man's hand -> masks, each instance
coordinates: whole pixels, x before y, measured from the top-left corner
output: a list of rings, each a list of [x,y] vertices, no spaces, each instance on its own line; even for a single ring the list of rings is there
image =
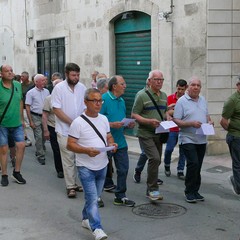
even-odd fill
[[[94,157],[98,155],[99,153],[100,155],[100,151],[95,149],[96,148],[90,148],[89,147],[88,152],[87,154],[91,157]]]
[[[117,129],[121,128],[124,124],[123,122],[111,122],[110,125],[111,128],[116,128]]]

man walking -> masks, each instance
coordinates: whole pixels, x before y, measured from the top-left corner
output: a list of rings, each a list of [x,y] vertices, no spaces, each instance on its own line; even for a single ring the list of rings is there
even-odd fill
[[[41,74],[36,74],[34,78],[35,87],[28,91],[26,95],[26,99],[25,103],[27,115],[29,122],[30,126],[33,130],[35,140],[36,152],[35,154],[39,163],[42,165],[45,165],[45,140],[43,132],[42,119],[42,114],[44,102],[45,98],[50,94],[48,90],[44,88],[45,84],[45,76]]]
[[[190,203],[196,203],[196,201],[204,201],[204,197],[198,193],[201,185],[201,169],[206,149],[207,142],[206,135],[202,135],[196,134],[196,130],[201,127],[202,124],[205,123],[213,124],[209,115],[208,112],[207,102],[203,96],[200,96],[201,87],[201,83],[200,79],[196,77],[192,77],[189,82],[188,86],[188,90],[177,102],[175,106],[174,113],[174,120],[180,129],[179,136],[179,147],[182,149],[187,161],[187,165],[185,181],[185,193],[186,201]]]
[[[96,240],[106,239],[107,237],[102,227],[98,207],[98,196],[100,196],[103,189],[107,168],[108,161],[107,152],[101,152],[95,147],[102,148],[106,146],[114,146],[116,151],[117,146],[114,142],[114,140],[110,132],[109,122],[105,116],[99,114],[102,104],[102,99],[100,91],[94,88],[90,88],[85,92],[84,101],[87,108],[84,113],[73,121],[70,127],[67,148],[76,153],[76,164],[78,171],[79,178],[82,182],[85,198],[85,204],[82,212],[83,218],[82,223],[82,227],[86,228],[92,231]],[[92,128],[96,127],[97,131]],[[89,124],[93,124],[93,127]]]
[[[226,141],[228,145],[230,153],[232,160],[232,164],[233,176],[229,176],[231,177],[229,179],[232,186],[234,194],[239,195],[240,195],[240,75],[238,78],[237,84],[236,82],[237,91],[231,95],[227,101],[225,102],[222,113],[222,118],[220,122],[221,126],[228,132],[226,136]]]
[[[170,167],[171,163],[171,159],[172,153],[178,141],[179,129],[180,128],[176,127],[170,129],[168,140],[166,146],[164,157],[165,175],[168,177],[172,176],[171,175],[171,171]],[[187,88],[187,83],[184,79],[179,79],[177,82],[176,87],[176,91],[175,93],[168,96],[167,99],[168,108],[168,112],[171,117],[173,117],[174,109],[176,103],[179,98],[184,95],[185,92]],[[181,148],[179,148],[179,157],[177,169],[177,174],[178,178],[184,180],[185,178],[184,173],[185,161],[185,157]]]
[[[53,111],[56,117],[55,128],[57,135],[57,139],[59,144],[61,155],[65,181],[67,190],[67,196],[70,198],[76,198],[76,191],[82,191],[82,187],[78,186],[76,182],[75,154],[66,148],[68,135],[69,131],[69,127],[74,119],[81,115],[85,108],[84,99],[84,95],[86,88],[83,84],[79,82],[80,74],[80,68],[77,64],[73,63],[67,63],[65,67],[65,75],[66,79],[62,82],[57,84],[52,91],[51,100]]]
[[[160,195],[158,183],[158,172],[159,166],[161,162],[162,148],[162,143],[160,140],[159,134],[155,134],[155,129],[159,126],[161,121],[166,118],[167,104],[167,97],[166,93],[162,92],[161,89],[163,85],[164,78],[162,72],[158,70],[154,70],[149,73],[148,79],[149,81],[149,89],[146,91],[142,91],[136,95],[132,110],[132,117],[136,119],[139,125],[137,135],[139,139],[139,143],[141,147],[144,151],[148,159],[147,180],[147,187],[146,196],[152,200],[160,200],[164,198]]]
[[[129,165],[128,149],[126,140],[124,134],[124,129],[122,121],[126,116],[126,109],[125,102],[121,96],[125,93],[126,85],[124,78],[121,76],[117,75],[112,77],[111,77],[108,85],[110,90],[102,95],[103,103],[100,113],[101,113],[107,117],[110,124],[111,133],[115,141],[118,145],[117,152],[113,153],[113,157],[115,164],[117,172],[117,186],[115,190],[115,194],[114,205],[120,206],[124,206],[133,207],[136,203],[126,197],[127,185],[126,181],[128,173]],[[135,124],[131,123],[128,127],[133,128]]]
[[[0,83],[0,160],[2,171],[1,185],[4,187],[9,185],[7,170],[8,139],[10,135],[16,143],[16,160],[15,167],[13,171],[12,177],[17,183],[21,184],[25,184],[26,180],[22,176],[20,172],[22,162],[25,148],[24,135],[23,124],[24,126],[23,113],[23,109],[22,92],[21,85],[18,81],[13,81],[14,74],[11,66],[7,65],[2,65],[0,69],[1,76]]]

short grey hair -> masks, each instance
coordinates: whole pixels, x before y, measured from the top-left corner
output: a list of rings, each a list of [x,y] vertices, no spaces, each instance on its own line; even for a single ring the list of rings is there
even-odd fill
[[[36,74],[34,77],[34,83],[36,83],[39,79],[44,78],[46,77],[42,74]]]
[[[104,88],[107,83],[108,85],[108,79],[106,78],[101,78],[97,80],[97,88],[101,90],[102,89]]]
[[[97,93],[101,94],[99,90],[95,88],[90,88],[86,90],[84,96],[84,100],[88,100],[90,98],[88,98],[91,93]]]

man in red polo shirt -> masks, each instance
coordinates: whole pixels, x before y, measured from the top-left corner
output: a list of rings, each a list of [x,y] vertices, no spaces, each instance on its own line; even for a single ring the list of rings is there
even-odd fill
[[[171,156],[174,149],[178,141],[179,128],[175,127],[170,129],[169,137],[167,142],[164,156],[165,174],[169,178],[171,174],[170,166],[171,162]],[[180,79],[177,81],[176,88],[176,93],[172,94],[167,97],[168,111],[171,116],[173,116],[174,111],[174,107],[179,98],[183,96],[187,88],[187,83],[184,79]],[[185,161],[185,157],[183,153],[179,147],[179,157],[177,170],[177,174],[178,178],[184,180],[185,178],[184,173]]]

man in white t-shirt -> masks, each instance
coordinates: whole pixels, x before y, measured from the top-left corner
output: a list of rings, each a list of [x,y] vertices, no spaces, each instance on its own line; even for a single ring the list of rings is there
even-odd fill
[[[56,117],[55,128],[57,135],[57,139],[59,144],[61,155],[65,181],[67,190],[67,196],[70,198],[76,198],[76,191],[82,191],[82,188],[77,186],[76,179],[75,154],[67,149],[66,147],[69,128],[73,120],[82,114],[85,108],[84,99],[84,95],[86,88],[83,84],[79,82],[80,74],[80,68],[77,64],[73,63],[67,63],[65,67],[65,72],[66,80],[56,85],[52,91],[51,100],[52,105],[54,113]]]
[[[83,214],[82,227],[86,228],[92,231],[96,239],[106,239],[107,237],[103,230],[100,219],[98,208],[98,196],[100,196],[103,189],[107,169],[108,159],[106,149],[102,150],[107,146],[113,146],[116,152],[117,146],[110,132],[110,126],[106,117],[99,113],[102,106],[102,99],[100,91],[94,88],[89,88],[84,95],[84,101],[87,108],[83,114],[83,117],[81,116],[75,119],[70,126],[69,135],[67,145],[67,149],[76,153],[76,164],[79,177],[83,187],[85,198],[85,204],[82,213]],[[91,123],[95,126],[96,130],[90,125]]]

